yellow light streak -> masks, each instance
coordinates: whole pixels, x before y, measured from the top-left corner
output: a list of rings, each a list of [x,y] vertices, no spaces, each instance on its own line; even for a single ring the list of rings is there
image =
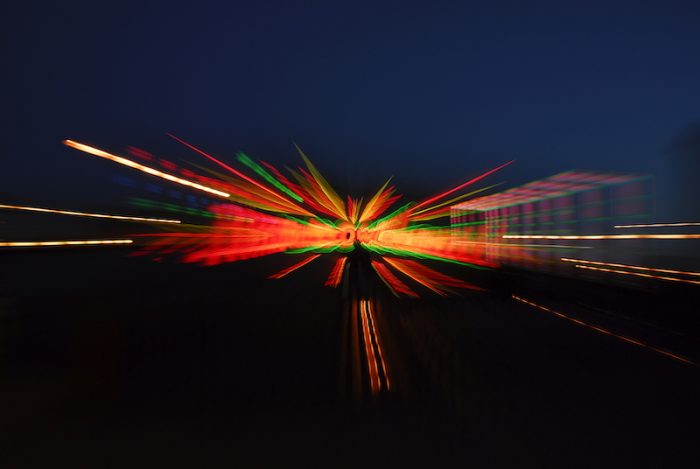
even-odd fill
[[[502,239],[540,239],[555,240],[559,239],[568,240],[594,240],[617,239],[700,239],[700,234],[656,234],[652,235],[636,234],[634,235],[503,235]]]
[[[614,228],[622,229],[631,228],[643,228],[666,227],[693,226],[700,226],[700,222],[680,222],[678,223],[665,223],[643,224],[621,225],[615,225]]]
[[[561,258],[562,261],[575,263],[597,265],[607,266],[646,271],[668,273],[683,275],[696,276],[700,276],[700,272],[680,271],[676,270],[655,268],[639,266],[621,264],[613,263],[609,263],[594,261],[577,259]]]
[[[0,209],[5,209],[29,211],[76,216],[112,219],[130,221],[164,223],[173,223],[178,224],[182,222],[180,220],[166,219],[150,218],[113,215],[89,213],[73,211],[52,209],[33,207],[9,205],[0,204]]]
[[[578,264],[574,267],[582,269],[597,271],[620,274],[626,275],[630,275],[648,278],[679,282],[700,285],[700,281],[681,279],[673,277],[661,276],[654,275],[637,272],[624,271],[620,270],[595,267]]]
[[[208,187],[155,169],[116,155],[111,154],[99,149],[77,142],[70,140],[64,140],[63,143],[68,146],[81,151],[110,160],[115,162],[141,171],[166,180],[226,198],[230,197],[229,193]]]
[[[27,241],[17,242],[0,242],[0,247],[45,247],[68,246],[97,245],[117,245],[132,244],[134,240],[128,239],[118,239],[114,240],[96,240],[64,241],[47,241],[31,242]]]

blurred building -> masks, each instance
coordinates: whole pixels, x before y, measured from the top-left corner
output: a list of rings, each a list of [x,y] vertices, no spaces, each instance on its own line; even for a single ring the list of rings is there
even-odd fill
[[[509,264],[546,264],[548,259],[558,260],[563,252],[551,248],[556,242],[549,240],[524,240],[503,238],[508,235],[544,235],[559,236],[613,233],[616,225],[648,222],[653,214],[653,180],[650,176],[580,171],[568,171],[495,194],[477,198],[460,203],[451,207],[451,224],[453,235],[464,241],[487,243],[488,256],[491,260]]]

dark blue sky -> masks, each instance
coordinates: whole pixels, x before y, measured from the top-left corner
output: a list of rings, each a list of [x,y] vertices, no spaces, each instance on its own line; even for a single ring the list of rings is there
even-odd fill
[[[118,169],[60,146],[63,138],[82,140],[116,151],[132,144],[172,158],[189,154],[163,136],[171,131],[221,156],[232,156],[237,149],[277,163],[297,164],[291,141],[296,141],[340,189],[363,192],[392,174],[400,187],[426,194],[515,157],[518,165],[493,180],[524,182],[571,168],[649,172],[664,176],[663,151],[670,141],[700,117],[700,2],[534,2],[240,2],[84,3],[60,2],[43,8],[10,1],[2,12],[3,100],[3,142],[0,196],[16,201],[109,199],[109,177]]]

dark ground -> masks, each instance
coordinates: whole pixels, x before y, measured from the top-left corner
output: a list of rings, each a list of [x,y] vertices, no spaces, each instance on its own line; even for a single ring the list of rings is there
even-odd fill
[[[263,280],[288,260],[278,258],[209,268],[155,263],[147,259],[128,257],[123,250],[84,250],[0,253],[0,409],[4,467],[198,467],[357,466],[594,467],[697,467],[699,463],[700,369],[578,325],[510,299],[513,292],[610,329],[698,359],[692,290],[666,290],[647,295],[594,285],[580,288],[561,280],[514,273],[484,280],[496,287],[489,292],[446,299],[396,300],[377,287],[374,302],[396,391],[374,402],[351,403],[340,384],[342,291],[321,287],[332,261],[328,259],[277,282]],[[690,332],[690,338],[669,330]]]

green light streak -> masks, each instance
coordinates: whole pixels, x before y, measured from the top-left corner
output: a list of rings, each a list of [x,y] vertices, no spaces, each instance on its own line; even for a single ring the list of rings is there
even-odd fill
[[[309,226],[312,224],[307,221],[290,215],[282,214],[280,216],[303,225],[305,226]]]
[[[290,189],[275,178],[267,171],[243,153],[238,153],[237,157],[240,162],[247,166],[268,182],[298,202],[304,202],[304,200]]]
[[[409,257],[426,260],[434,260],[469,267],[481,270],[489,270],[489,268],[473,264],[442,257],[410,251],[390,248],[368,245],[363,243],[361,246],[371,252],[381,255],[389,254],[394,256],[403,257]]]
[[[170,212],[181,213],[209,218],[214,218],[218,217],[214,213],[187,207],[185,207],[173,204],[132,197],[129,202],[136,206],[146,208],[153,208],[162,209]]]
[[[372,229],[379,224],[396,216],[409,208],[414,204],[414,202],[410,202],[400,207],[393,212],[381,218],[376,220],[367,226],[367,230]]]
[[[325,254],[335,252],[347,253],[353,251],[355,248],[354,243],[349,246],[333,245],[329,246],[327,245],[304,247],[305,248],[291,249],[284,252],[287,254],[300,254],[312,252]]]

